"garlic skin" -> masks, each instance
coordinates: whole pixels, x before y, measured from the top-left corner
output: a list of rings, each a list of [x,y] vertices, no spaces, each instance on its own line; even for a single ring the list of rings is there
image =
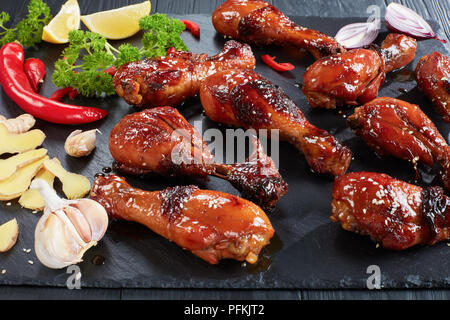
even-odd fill
[[[80,157],[89,155],[95,147],[96,143],[96,135],[97,129],[87,131],[83,132],[82,130],[76,130],[71,133],[67,138],[64,147],[67,154],[74,157]]]
[[[10,133],[20,134],[29,131],[35,124],[35,119],[32,115],[28,114],[23,114],[15,118],[8,119],[2,115],[0,115],[0,123],[3,123],[7,128]]]
[[[105,209],[96,201],[89,199],[68,200],[60,198],[52,188],[43,179],[35,179],[31,184],[30,188],[38,190],[43,198],[46,205],[42,216],[36,225],[35,234],[35,252],[37,257],[42,264],[53,269],[60,269],[81,262],[84,254],[89,248],[96,245],[106,232],[108,225],[108,216]]]

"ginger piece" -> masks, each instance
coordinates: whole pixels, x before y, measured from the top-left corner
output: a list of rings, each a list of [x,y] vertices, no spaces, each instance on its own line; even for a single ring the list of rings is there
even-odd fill
[[[1,225],[0,226],[0,252],[5,252],[11,249],[15,244],[17,240],[19,231],[17,220],[15,218]]]
[[[64,193],[68,199],[77,199],[81,198],[87,194],[90,190],[91,186],[90,181],[86,177],[82,175],[69,172],[64,169],[58,159],[54,157],[54,159],[45,161],[44,166],[47,170],[54,174],[62,183],[62,188]]]
[[[7,153],[22,153],[26,151],[32,150],[36,148],[42,144],[45,138],[45,134],[40,130],[36,129],[29,131],[25,133],[18,134],[10,133],[4,123],[0,123],[0,155]]]
[[[45,205],[44,199],[43,199],[38,190],[34,189],[27,189],[21,196],[18,202],[23,207],[32,210],[42,211],[44,209]],[[50,187],[53,187],[55,175],[46,169],[42,168],[33,180],[37,179],[41,179],[47,182]]]
[[[33,116],[29,114],[22,114],[15,118],[8,119],[1,115],[0,116],[0,123],[3,123],[7,128],[10,133],[18,134],[23,133],[28,131],[34,126],[36,121],[35,120]]]
[[[37,160],[41,159],[46,156],[48,150],[44,149],[34,149],[36,150],[31,150],[11,157],[7,159],[0,160],[0,181],[4,180],[8,178],[13,175],[16,171],[25,166]]]
[[[29,164],[23,167],[18,170],[11,176],[7,179],[0,181],[0,200],[9,200],[14,199],[18,197],[28,189],[33,178],[39,171],[43,166],[44,162],[49,158],[46,155],[45,157]]]

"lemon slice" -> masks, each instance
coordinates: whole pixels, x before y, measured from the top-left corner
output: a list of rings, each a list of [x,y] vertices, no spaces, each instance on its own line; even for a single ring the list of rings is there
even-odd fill
[[[52,43],[56,43],[59,44],[68,42],[69,32],[78,29],[80,26],[80,9],[77,0],[68,0],[61,8],[57,15],[52,19],[48,25],[44,27],[42,36],[42,40]]]
[[[90,31],[101,34],[103,36],[108,39],[114,39],[114,40],[127,38],[135,34],[140,30],[139,23],[140,18],[149,15],[151,9],[151,5],[150,1],[145,1],[138,4],[126,6],[111,10],[98,12],[93,14],[81,16],[81,19]]]

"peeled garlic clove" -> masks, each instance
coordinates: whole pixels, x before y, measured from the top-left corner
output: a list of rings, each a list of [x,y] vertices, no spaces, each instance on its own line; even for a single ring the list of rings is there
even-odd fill
[[[50,268],[58,269],[81,262],[83,254],[91,247],[97,244],[104,234],[108,225],[108,217],[105,209],[99,204],[93,200],[89,199],[67,200],[60,198],[52,188],[42,179],[35,179],[30,187],[39,191],[45,202],[46,206],[44,212],[35,229],[35,247],[36,255],[42,264]]]
[[[71,133],[66,140],[65,145],[65,149],[66,153],[72,156],[76,157],[80,157],[89,155],[95,147],[96,143],[96,135],[97,129],[87,131],[83,132],[80,130],[76,130]]]

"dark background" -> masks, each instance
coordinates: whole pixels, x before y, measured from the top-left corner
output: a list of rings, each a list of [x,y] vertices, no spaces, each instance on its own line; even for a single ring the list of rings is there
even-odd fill
[[[63,299],[67,298],[84,299],[100,298],[115,299],[132,299],[137,298],[160,299],[335,299],[450,299],[450,291],[444,290],[385,290],[381,291],[343,290],[205,290],[155,289],[93,289],[71,290],[56,288],[40,288],[1,286],[0,291],[0,298],[4,299],[13,298],[52,298]],[[288,15],[303,16],[342,17],[362,17],[367,16],[366,9],[369,5],[375,4],[380,5],[384,11],[385,1],[347,1],[311,1],[279,0],[270,2]],[[450,27],[449,18],[450,8],[449,1],[411,1],[400,1],[421,14],[425,19],[438,21],[442,28],[438,32],[440,36],[448,39],[450,34]],[[175,14],[211,13],[222,1],[210,1],[152,0],[152,12]],[[141,1],[107,0],[98,1],[78,0],[83,14],[95,12],[100,8],[104,9],[118,7],[128,4],[136,3]],[[11,13],[15,24],[20,18],[20,13],[26,10],[27,1],[10,1],[2,0],[0,9]],[[54,14],[62,1],[47,1],[51,7]]]

